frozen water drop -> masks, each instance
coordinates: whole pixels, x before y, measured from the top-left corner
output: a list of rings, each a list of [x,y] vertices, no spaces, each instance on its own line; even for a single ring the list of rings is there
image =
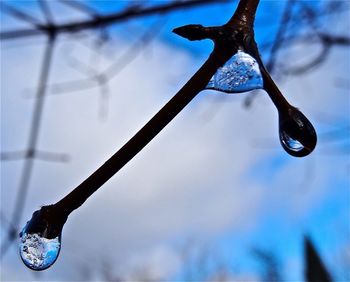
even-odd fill
[[[297,157],[303,157],[311,153],[314,149],[316,145],[317,141],[317,136],[314,128],[311,123],[298,109],[292,107],[285,113],[280,113],[279,128],[279,135],[281,144],[285,151],[291,155]]]
[[[42,270],[46,269],[52,265],[56,260],[59,254],[61,244],[59,236],[51,239],[46,238],[40,234],[36,233],[31,234],[23,230],[22,235],[20,241],[20,255],[25,265],[33,270]]]
[[[228,93],[238,93],[263,88],[263,80],[258,63],[253,57],[248,54],[244,52],[239,50],[236,54],[229,59],[224,65],[225,66],[220,67],[210,80],[205,89],[212,89]]]
[[[303,150],[304,146],[297,140],[295,140],[291,137],[285,132],[283,132],[285,131],[281,132],[281,141],[283,142],[284,146],[288,147],[289,149],[294,151],[297,152]]]
[[[19,250],[21,258],[24,264],[31,269],[39,271],[49,268],[57,259],[60,252],[61,244],[61,237],[62,229],[67,217],[61,214],[52,206],[45,206],[34,212],[30,221],[29,220],[20,233],[20,239]]]

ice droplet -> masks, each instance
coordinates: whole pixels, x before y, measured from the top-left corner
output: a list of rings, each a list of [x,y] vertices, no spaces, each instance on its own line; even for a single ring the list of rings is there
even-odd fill
[[[281,144],[285,151],[291,155],[297,157],[303,157],[311,153],[314,149],[316,145],[317,141],[317,136],[314,128],[309,120],[296,108],[293,107],[289,109],[287,114],[280,114],[279,125],[279,136]]]
[[[68,216],[63,213],[60,213],[54,205],[50,205],[48,206],[44,206],[33,213],[32,218],[28,221],[20,234],[19,253],[24,264],[30,269],[40,271],[49,268],[57,259],[60,252],[61,244],[61,239],[62,229],[66,221]]]
[[[257,61],[251,56],[243,51],[239,50],[236,54],[229,59],[224,65],[225,66],[220,67],[210,80],[205,89],[212,89],[228,93],[238,93],[263,88],[263,79]]]
[[[289,149],[296,152],[300,151],[305,147],[297,140],[295,140],[288,135],[285,131],[283,131],[279,134],[283,135],[281,137],[281,142]]]
[[[42,270],[46,269],[52,265],[56,260],[59,254],[61,244],[60,240],[60,236],[50,239],[47,238],[41,234],[37,233],[27,233],[27,224],[22,231],[20,235],[20,246],[19,244],[20,251],[20,255],[22,260],[26,266],[33,270]]]

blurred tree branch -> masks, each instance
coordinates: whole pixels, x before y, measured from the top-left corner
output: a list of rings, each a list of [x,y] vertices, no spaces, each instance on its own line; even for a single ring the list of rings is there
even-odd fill
[[[190,8],[205,4],[216,4],[219,2],[227,2],[227,0],[194,0],[190,1],[179,1],[156,5],[151,7],[145,7],[133,6],[121,11],[106,15],[95,15],[94,18],[83,21],[78,21],[61,24],[37,24],[35,29],[24,29],[0,32],[0,39],[3,40],[17,39],[25,37],[31,37],[53,32],[57,34],[72,33],[90,29],[100,28],[111,24],[154,14],[162,14],[171,12],[180,9]],[[9,11],[9,5],[5,5],[8,9],[4,11]]]

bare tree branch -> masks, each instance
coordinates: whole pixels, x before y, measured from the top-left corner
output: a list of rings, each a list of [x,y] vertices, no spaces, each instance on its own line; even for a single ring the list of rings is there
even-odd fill
[[[40,7],[46,20],[47,24],[49,24],[49,25],[53,24],[53,17],[48,3],[47,0],[37,0]]]
[[[43,25],[39,26],[35,29],[25,29],[2,32],[0,34],[0,40],[6,40],[41,35],[45,33],[54,31],[58,34],[79,32],[80,31],[88,29],[100,28],[109,24],[123,21],[139,17],[160,13],[167,13],[178,9],[191,8],[191,7],[206,4],[216,4],[219,2],[227,2],[227,0],[199,0],[185,1],[180,1],[157,5],[150,7],[129,9],[106,15],[101,15],[97,18],[89,19],[90,20],[72,22],[59,25],[51,26]]]
[[[96,10],[89,6],[85,3],[80,2],[75,0],[59,0],[61,3],[70,7],[85,14],[87,14],[93,17],[98,17],[100,16]]]
[[[17,19],[29,24],[35,27],[36,28],[41,28],[42,24],[39,20],[28,14],[18,9],[7,4],[6,2],[2,1],[0,5],[4,12],[12,16]]]

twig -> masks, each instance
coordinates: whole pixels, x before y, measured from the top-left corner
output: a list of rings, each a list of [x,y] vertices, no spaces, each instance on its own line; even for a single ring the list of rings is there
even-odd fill
[[[49,6],[47,0],[37,0],[40,7],[42,11],[48,25],[54,24],[53,23],[53,17]]]
[[[93,17],[98,17],[100,16],[96,10],[89,6],[85,3],[79,2],[75,0],[58,0],[63,4],[68,6],[71,8],[84,13],[84,14],[88,14]]]
[[[280,22],[278,31],[277,32],[271,48],[270,51],[269,58],[266,64],[267,71],[268,70],[271,74],[274,70],[274,69],[276,62],[278,51],[281,47],[283,45],[285,34],[289,24],[290,20],[290,16],[292,12],[294,3],[295,0],[288,0],[288,1],[285,6],[283,14]],[[257,92],[253,92],[249,95],[248,95],[244,102],[244,104],[248,107],[251,105],[254,99],[257,95]]]
[[[90,29],[100,28],[109,24],[123,21],[139,17],[160,13],[167,13],[178,9],[191,8],[191,7],[206,4],[216,4],[219,2],[227,2],[227,0],[194,0],[190,1],[180,1],[169,3],[156,5],[152,7],[147,7],[140,9],[128,9],[124,11],[106,15],[101,15],[100,17],[82,21],[72,22],[54,26],[55,32],[58,34],[79,32],[83,30]],[[42,35],[49,31],[52,26],[37,26],[37,29],[24,29],[2,32],[0,34],[0,40],[6,40],[27,37]]]
[[[26,13],[22,11],[17,9],[18,8],[13,7],[2,1],[0,4],[4,12],[9,14],[17,19],[25,22],[28,23],[36,28],[41,28],[42,24],[39,20]]]
[[[82,89],[86,89],[89,87],[94,87],[98,86],[97,84],[89,86],[88,85],[91,80],[97,81],[99,76],[103,76],[108,82],[113,78],[119,73],[128,65],[137,58],[137,56],[142,49],[141,46],[144,47],[148,45],[153,40],[160,30],[162,26],[157,20],[157,22],[148,29],[147,29],[145,33],[141,35],[139,39],[128,48],[125,53],[120,56],[117,61],[112,63],[101,72],[97,74],[97,71],[93,69],[89,66],[78,61],[74,61],[79,64],[81,69],[89,75],[92,76],[88,79],[76,80],[53,84],[48,87],[52,89],[52,93],[59,94],[60,92],[75,91],[79,90],[79,85],[85,85]],[[140,44],[142,41],[142,45]]]
[[[235,46],[223,44],[226,39],[225,35],[225,30],[230,31],[231,28],[236,28],[242,32],[253,32],[252,28],[255,16],[255,13],[259,0],[241,0],[234,15],[226,25],[222,26],[222,33],[216,28],[211,29],[195,30],[201,37],[206,35],[202,32],[207,32],[207,37],[214,39],[216,44],[214,49],[207,61],[203,65],[194,75],[164,107],[137,133],[117,152],[99,168],[65,197],[54,205],[54,213],[61,213],[60,218],[66,217],[74,210],[80,206],[98,189],[126,164],[152,140],[199,92],[205,88],[211,78],[219,67],[223,65],[237,50]],[[187,30],[193,34],[191,26],[186,30],[186,26],[173,31],[178,34],[190,39],[186,34]],[[198,38],[196,34],[193,35]]]
[[[134,42],[118,60],[107,67],[101,72],[99,72],[88,65],[75,59],[73,64],[90,77],[86,79],[76,80],[53,84],[49,88],[52,94],[59,94],[66,92],[84,90],[95,87],[99,87],[101,96],[104,100],[100,107],[100,117],[105,117],[106,101],[109,97],[108,93],[109,93],[107,85],[109,81],[116,77],[124,68],[134,61],[143,49],[152,42],[152,40],[156,37],[163,26],[165,21],[162,19],[157,21],[146,30],[135,43]]]

